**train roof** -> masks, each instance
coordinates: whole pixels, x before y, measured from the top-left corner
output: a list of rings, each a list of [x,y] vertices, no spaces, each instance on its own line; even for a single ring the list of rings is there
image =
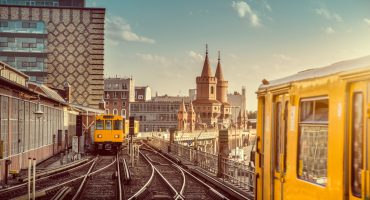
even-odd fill
[[[354,59],[342,61],[323,67],[319,68],[315,68],[302,71],[290,76],[285,77],[280,79],[269,81],[269,83],[265,85],[264,84],[260,85],[259,89],[263,89],[268,88],[275,86],[281,85],[292,82],[322,77],[339,73],[351,70],[361,69],[366,68],[370,68],[370,55],[369,55],[367,56],[366,56]]]

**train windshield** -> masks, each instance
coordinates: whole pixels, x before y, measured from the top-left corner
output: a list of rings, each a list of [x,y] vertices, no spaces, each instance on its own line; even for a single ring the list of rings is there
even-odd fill
[[[106,120],[105,123],[105,130],[112,130],[112,120]]]
[[[114,120],[114,129],[112,130],[122,130],[122,120]]]
[[[96,120],[96,130],[103,130],[104,129],[103,126],[103,120]]]

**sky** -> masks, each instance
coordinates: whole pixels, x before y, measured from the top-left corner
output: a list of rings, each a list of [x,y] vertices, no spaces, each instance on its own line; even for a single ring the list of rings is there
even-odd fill
[[[340,61],[370,55],[370,1],[366,0],[308,0],[304,1],[284,0],[275,1],[261,0],[120,0],[87,0],[87,7],[101,7],[106,8],[105,34],[105,77],[133,77],[136,86],[151,86],[152,94],[181,96],[188,95],[188,89],[196,88],[195,77],[200,76],[204,60],[206,43],[208,44],[212,73],[215,73],[218,51],[221,51],[221,63],[225,79],[229,81],[228,93],[241,92],[242,85],[246,87],[247,93],[247,110],[256,110],[257,104],[256,92],[263,79],[272,80],[284,77],[307,69],[324,66]]]

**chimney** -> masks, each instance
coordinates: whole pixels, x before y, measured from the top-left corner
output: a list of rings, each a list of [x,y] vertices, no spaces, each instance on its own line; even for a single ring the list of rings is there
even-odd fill
[[[70,103],[71,97],[71,87],[69,83],[67,82],[65,82],[64,85],[64,93],[63,97],[67,103]]]

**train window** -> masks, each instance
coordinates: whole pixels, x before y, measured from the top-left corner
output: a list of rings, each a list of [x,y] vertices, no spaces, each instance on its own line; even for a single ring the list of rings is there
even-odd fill
[[[122,130],[122,120],[114,120],[114,130]]]
[[[104,129],[103,124],[103,120],[96,120],[96,130],[103,130]]]
[[[361,172],[363,164],[363,137],[362,139],[363,133],[364,124],[363,117],[363,93],[359,92],[355,92],[353,96],[352,111],[352,152],[351,173],[352,194],[356,196],[361,197],[361,190],[362,186],[361,179]]]
[[[105,129],[108,130],[112,130],[112,120],[105,120]]]
[[[326,186],[327,180],[327,151],[328,129],[328,118],[329,100],[326,98],[316,98],[314,99],[305,99],[301,100],[300,107],[301,116],[300,121],[299,127],[300,129],[299,134],[298,163],[298,177],[303,180],[311,182],[317,184]]]
[[[276,105],[275,120],[274,120],[276,124],[275,127],[275,138],[276,136],[275,143],[276,150],[275,153],[275,165],[276,171],[280,172],[280,159],[279,157],[281,153],[281,123],[280,119],[282,108],[282,103],[280,102],[279,101]]]

